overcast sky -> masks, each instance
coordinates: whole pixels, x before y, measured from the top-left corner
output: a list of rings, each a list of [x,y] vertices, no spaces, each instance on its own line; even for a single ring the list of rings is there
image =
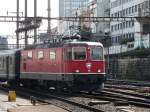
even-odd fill
[[[16,1],[18,0],[0,0],[0,16],[6,16],[7,14],[7,11],[10,12],[16,12]],[[0,22],[0,35],[15,35],[16,25],[16,23],[6,23],[6,22],[4,23]],[[46,17],[47,15],[47,0],[37,0],[37,16],[42,16]],[[51,0],[51,9],[52,17],[58,17],[58,0]],[[34,0],[28,0],[28,16],[33,16],[34,14]],[[20,12],[24,11],[24,1],[26,0],[19,0],[20,4]],[[42,26],[41,26],[40,30],[46,30],[47,28],[47,22],[43,22]],[[57,22],[52,21],[52,27],[56,26]],[[14,16],[17,14],[9,13],[8,15],[10,16]]]

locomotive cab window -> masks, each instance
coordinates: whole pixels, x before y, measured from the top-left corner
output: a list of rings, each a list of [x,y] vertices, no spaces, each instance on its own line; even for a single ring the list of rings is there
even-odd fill
[[[42,51],[38,51],[37,58],[39,59],[43,59],[44,57],[44,52]]]
[[[103,48],[101,47],[92,47],[91,50],[91,54],[90,57],[91,55],[91,60],[103,60]]]
[[[76,60],[85,60],[86,58],[86,48],[84,47],[74,47],[73,50],[73,59]]]
[[[49,53],[49,57],[51,60],[55,60],[56,58],[56,52],[54,51],[50,51]]]

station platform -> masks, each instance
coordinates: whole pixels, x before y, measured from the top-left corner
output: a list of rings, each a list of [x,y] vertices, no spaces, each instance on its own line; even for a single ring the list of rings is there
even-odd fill
[[[31,104],[30,100],[25,99],[17,96],[16,101],[17,102],[9,102],[8,99],[8,93],[4,92],[0,90],[0,112],[68,112],[68,111],[61,108],[57,107],[53,105],[42,104],[38,103],[34,106]]]

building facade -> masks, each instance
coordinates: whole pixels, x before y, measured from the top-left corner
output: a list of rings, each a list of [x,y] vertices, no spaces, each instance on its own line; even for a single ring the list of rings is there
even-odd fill
[[[59,17],[75,17],[77,16],[75,12],[82,8],[88,7],[87,6],[89,2],[89,0],[59,0]],[[70,26],[72,25],[72,22],[64,21],[59,21],[59,25],[57,26],[59,26],[58,31],[59,29],[59,33],[63,33],[68,31]]]
[[[145,47],[149,47],[149,36],[150,32],[145,32],[144,28],[150,31],[149,26],[150,25],[148,21],[144,20],[143,19],[143,23],[141,20],[135,20],[133,21],[120,21],[114,22],[113,20],[110,24],[111,28],[111,41],[113,44],[114,45],[127,44],[132,42],[133,45],[131,47],[134,49],[138,47],[144,46]],[[110,5],[111,6],[110,11],[110,16],[113,17],[143,17],[150,16],[150,0],[111,0]],[[127,47],[129,47],[128,45]]]
[[[97,0],[97,6],[96,11],[97,9],[96,13],[97,11],[97,17],[110,17],[110,0]],[[110,22],[98,22],[96,25],[96,31],[97,33],[101,33],[102,32],[103,33],[111,31],[109,30],[110,26]]]

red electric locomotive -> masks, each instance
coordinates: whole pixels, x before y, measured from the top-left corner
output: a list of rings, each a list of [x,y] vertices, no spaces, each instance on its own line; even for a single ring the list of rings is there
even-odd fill
[[[21,51],[21,66],[20,75],[21,83],[25,86],[42,86],[47,88],[54,87],[57,89],[61,89],[65,88],[73,90],[82,90],[93,91],[103,87],[105,76],[105,69],[104,50],[103,45],[99,42],[74,41],[69,42],[68,40],[68,42],[56,44],[46,44],[43,46],[39,46],[35,48],[29,48]]]

